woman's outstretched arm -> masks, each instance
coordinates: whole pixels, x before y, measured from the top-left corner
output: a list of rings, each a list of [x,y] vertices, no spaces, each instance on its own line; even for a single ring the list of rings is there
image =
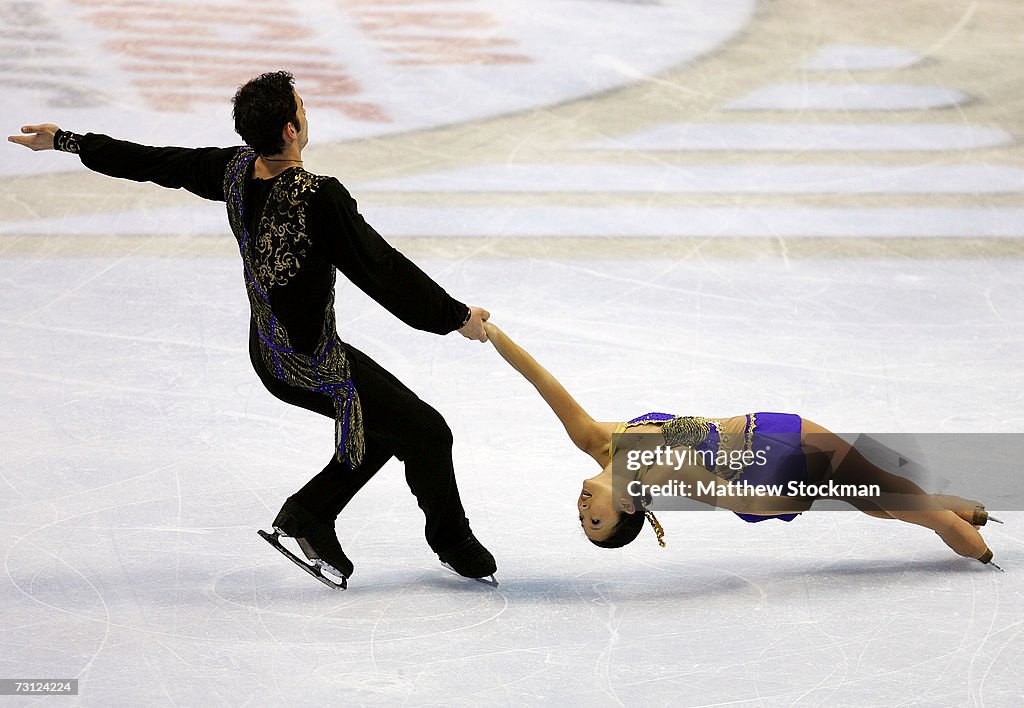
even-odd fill
[[[506,361],[534,386],[561,422],[573,443],[603,466],[607,463],[609,436],[607,430],[590,416],[572,397],[559,382],[528,353],[513,341],[499,328],[489,321],[484,324],[488,339]]]

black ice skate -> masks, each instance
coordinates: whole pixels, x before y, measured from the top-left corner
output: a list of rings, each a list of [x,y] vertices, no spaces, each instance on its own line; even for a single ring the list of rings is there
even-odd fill
[[[347,579],[353,572],[354,566],[344,553],[337,539],[334,529],[331,525],[317,519],[295,502],[288,500],[282,508],[273,524],[273,534],[259,529],[258,534],[294,563],[324,584],[334,589],[347,589]],[[305,562],[282,545],[279,540],[280,536],[295,538],[300,548],[312,564]]]
[[[494,576],[496,569],[496,563],[492,554],[471,533],[468,537],[458,544],[438,553],[440,559],[443,565],[462,576],[467,577],[497,588],[498,582]]]

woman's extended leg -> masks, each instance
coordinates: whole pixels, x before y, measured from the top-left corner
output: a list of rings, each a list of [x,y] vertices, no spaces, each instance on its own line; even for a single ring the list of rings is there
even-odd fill
[[[930,495],[909,479],[886,472],[873,464],[847,442],[833,433],[809,420],[802,419],[801,439],[810,464],[809,472],[816,481],[832,480],[837,484],[877,485],[882,493],[876,497],[837,497],[867,514],[880,518],[893,518],[932,529],[955,552],[960,555],[988,562],[992,557],[986,543],[977,530],[963,515],[972,515],[977,502],[945,495]]]
[[[999,519],[990,516],[982,503],[952,495],[931,495],[935,500],[945,508],[951,510],[963,519],[977,528],[986,525],[989,520],[1002,523]]]

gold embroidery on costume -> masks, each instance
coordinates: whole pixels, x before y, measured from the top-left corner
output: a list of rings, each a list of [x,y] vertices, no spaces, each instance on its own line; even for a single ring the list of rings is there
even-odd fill
[[[242,148],[232,159],[225,172],[224,191],[231,228],[239,244],[249,302],[258,333],[261,358],[268,369],[280,380],[292,386],[328,396],[333,402],[335,410],[337,459],[351,468],[359,466],[365,451],[361,404],[352,381],[347,355],[337,335],[334,307],[334,271],[327,301],[318,305],[323,308],[321,332],[313,354],[294,351],[286,327],[277,318],[271,306],[271,295],[274,288],[286,285],[299,271],[311,245],[306,224],[306,208],[310,199],[326,178],[310,174],[299,168],[288,170],[276,179],[259,220],[256,235],[249,234],[245,225],[244,208],[246,179],[255,154],[250,148]]]
[[[746,426],[745,437],[745,445],[744,449],[748,454],[752,449],[754,437],[754,432],[757,424],[755,412],[748,415],[749,419]]]
[[[714,456],[714,464],[711,472],[725,481],[730,482],[737,480],[745,473],[745,467],[736,470],[729,465],[730,455],[734,454],[733,444],[739,434],[744,451],[748,453],[752,450],[756,420],[754,414],[742,417],[744,421],[742,433],[730,430],[730,421],[736,421],[735,417],[725,420],[693,416],[676,417],[661,424],[661,429],[666,445],[670,447],[680,446],[694,448],[701,446]],[[637,425],[654,421],[639,421]],[[717,435],[717,444],[712,442]]]
[[[710,434],[711,420],[701,417],[678,417],[662,425],[662,431],[666,445],[673,447],[680,446],[693,447],[703,442]]]
[[[277,285],[285,285],[299,272],[302,260],[306,257],[310,243],[306,225],[305,206],[325,178],[294,168],[281,176],[275,181],[257,229],[254,259],[254,276],[264,289]]]

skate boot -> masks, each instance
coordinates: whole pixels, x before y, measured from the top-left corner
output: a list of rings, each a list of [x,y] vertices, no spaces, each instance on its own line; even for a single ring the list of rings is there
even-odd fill
[[[346,589],[347,579],[355,568],[340,546],[333,525],[318,519],[297,503],[289,499],[285,503],[273,523],[274,533],[270,534],[260,529],[259,534],[279,551],[311,575],[330,587],[337,589]],[[280,543],[279,536],[295,538],[300,548],[313,565],[304,562]]]
[[[438,553],[439,558],[444,565],[460,575],[494,586],[499,585],[494,576],[496,569],[496,563],[492,554],[471,534],[462,541]]]
[[[981,505],[974,507],[971,523],[977,527],[985,526],[988,521],[991,521],[1002,524],[1003,522],[997,518],[989,515],[986,509]]]
[[[998,564],[993,561],[993,553],[990,549],[986,548],[986,551],[977,559],[983,564],[989,565],[995,569],[1001,572],[1006,572]]]

